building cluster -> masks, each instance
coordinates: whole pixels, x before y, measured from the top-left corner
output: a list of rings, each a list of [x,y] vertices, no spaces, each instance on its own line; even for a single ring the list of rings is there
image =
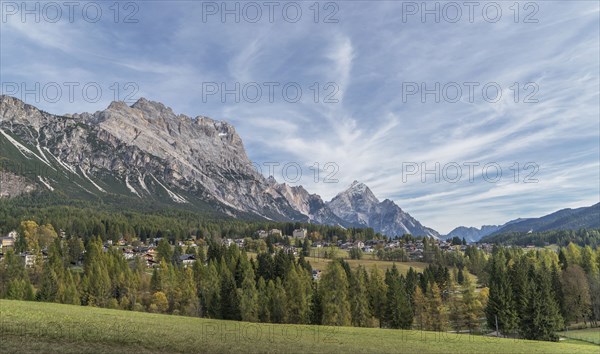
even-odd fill
[[[312,243],[312,247],[317,250],[329,247],[335,247],[342,250],[359,249],[364,253],[371,254],[382,250],[386,251],[403,250],[410,261],[422,261],[426,250],[422,239],[411,240],[395,239],[385,239],[383,240],[372,240],[338,241],[334,242],[326,241],[316,241]],[[136,241],[132,244],[123,239],[116,241],[108,240],[104,245],[105,252],[111,247],[115,247],[123,252],[124,257],[128,260],[132,260],[138,257],[142,257],[148,267],[158,266],[157,247],[161,238],[156,238],[147,243]],[[304,240],[308,235],[306,228],[294,229],[291,235],[284,235],[280,229],[258,230],[255,235],[261,240],[270,236],[288,237],[297,240]],[[447,252],[465,252],[467,245],[453,245],[449,240],[429,239],[428,244],[437,246],[441,250]],[[17,231],[12,231],[7,235],[0,238],[0,258],[1,260],[6,249],[14,247],[18,236]],[[282,250],[286,253],[298,256],[303,252],[301,247],[296,246],[297,242],[284,243],[273,243],[273,247],[277,250]],[[241,249],[245,248],[246,238],[226,238],[221,240],[224,246],[235,244]],[[24,260],[25,266],[32,266],[39,255],[24,252],[19,254]],[[179,261],[185,266],[192,264],[196,259],[195,254],[182,254]],[[179,241],[178,245],[185,249],[198,246],[192,238],[185,242]],[[484,243],[471,245],[485,251],[491,252],[493,245]],[[312,275],[316,280],[320,273],[317,269]],[[46,248],[41,251],[41,257],[46,257]],[[60,232],[61,237],[65,237],[64,232]],[[80,258],[79,262],[84,261]]]

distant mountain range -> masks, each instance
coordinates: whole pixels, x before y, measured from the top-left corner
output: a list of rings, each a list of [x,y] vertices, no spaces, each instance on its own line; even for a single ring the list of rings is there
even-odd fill
[[[99,200],[117,205],[151,206],[161,208],[178,207],[206,211],[225,216],[280,221],[295,221],[352,227],[371,227],[376,231],[391,237],[410,233],[416,236],[440,236],[435,230],[425,227],[390,200],[379,201],[367,186],[357,181],[327,203],[318,194],[310,194],[303,186],[290,186],[257,173],[247,156],[241,139],[231,124],[200,116],[192,118],[174,112],[161,103],[141,99],[131,106],[115,101],[102,111],[61,116],[47,113],[10,96],[0,96],[0,198],[12,198],[19,195],[51,193],[69,199]]]
[[[462,239],[464,238],[466,241],[471,243],[479,241],[482,238],[496,231],[503,226],[497,225],[484,225],[480,228],[460,226],[454,229],[444,237],[447,239],[451,239],[455,237]]]
[[[452,238],[456,236],[462,239],[464,237],[466,241],[471,242],[485,241],[486,237],[490,237],[501,234],[516,232],[539,232],[557,230],[576,230],[582,228],[596,229],[600,227],[600,203],[591,206],[572,209],[563,209],[553,213],[537,218],[522,218],[513,220],[501,225],[485,225],[480,229],[472,227],[457,227],[445,236],[445,238]]]

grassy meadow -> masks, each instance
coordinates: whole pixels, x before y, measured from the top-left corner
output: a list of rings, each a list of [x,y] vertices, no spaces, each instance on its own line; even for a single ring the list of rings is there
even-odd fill
[[[583,341],[592,343],[596,344],[600,346],[600,328],[586,328],[588,329],[571,330],[558,333],[562,337],[570,339]],[[600,353],[600,347],[599,350]]]
[[[444,333],[365,328],[262,324],[205,319],[46,303],[0,300],[0,353],[27,352],[60,353],[205,353],[295,353],[299,352],[322,353],[577,353],[599,353],[599,346],[582,342],[542,342]]]

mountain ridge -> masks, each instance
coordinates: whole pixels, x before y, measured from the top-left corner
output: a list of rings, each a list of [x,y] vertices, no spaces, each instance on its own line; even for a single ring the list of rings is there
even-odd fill
[[[241,138],[229,123],[202,116],[191,117],[176,113],[162,103],[141,98],[130,106],[122,102],[111,102],[106,110],[62,115],[52,115],[13,97],[2,95],[0,99],[0,143],[2,147],[1,159],[14,161],[37,171],[40,166],[54,171],[52,176],[33,175],[29,182],[41,190],[79,197],[106,198],[114,194],[146,203],[177,204],[192,207],[210,208],[228,216],[252,215],[269,220],[310,222],[348,227],[370,227],[389,236],[400,236],[408,231],[417,236],[440,236],[435,230],[423,226],[390,200],[379,201],[365,184],[356,181],[349,187],[349,197],[366,203],[356,203],[355,207],[360,209],[354,216],[350,213],[345,214],[339,209],[333,210],[335,197],[327,203],[318,195],[309,193],[304,187],[277,183],[274,178],[267,178],[255,171],[247,155]]]
[[[600,228],[600,202],[591,206],[575,208],[565,208],[539,217],[529,218],[519,218],[511,220],[501,225],[484,225],[480,228],[461,226],[457,227],[443,237],[449,239],[455,237],[464,238],[469,242],[483,242],[498,235],[517,232],[538,232],[562,230],[574,230],[582,228],[586,228],[595,229]]]

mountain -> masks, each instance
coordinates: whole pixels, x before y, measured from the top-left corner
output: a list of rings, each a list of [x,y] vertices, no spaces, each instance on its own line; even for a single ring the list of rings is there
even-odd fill
[[[482,238],[496,231],[502,227],[501,225],[484,225],[480,228],[460,226],[454,229],[444,237],[447,239],[451,239],[455,237],[462,239],[464,238],[466,241],[471,243],[479,241]]]
[[[104,111],[63,116],[51,115],[12,97],[2,95],[0,103],[0,133],[2,140],[4,158],[26,167],[34,182],[39,182],[40,188],[63,192],[70,196],[101,198],[119,196],[139,199],[159,204],[181,204],[191,208],[212,209],[227,215],[238,216],[248,213],[275,220],[289,220],[308,221],[307,217],[294,209],[285,199],[264,192],[268,187],[267,181],[254,170],[246,154],[241,140],[231,125],[200,116],[195,118],[174,114],[172,110],[160,103],[140,99],[130,107],[122,102],[114,102]],[[40,172],[43,167],[47,173]]]
[[[380,203],[365,185],[353,183],[351,205],[357,209],[344,211],[344,196],[350,196],[347,190],[327,204],[319,195],[309,193],[304,187],[277,183],[273,177],[266,178],[257,172],[248,158],[241,138],[230,124],[203,116],[191,117],[175,113],[163,104],[141,98],[130,107],[122,102],[112,102],[104,111],[67,115],[54,115],[40,110],[13,97],[2,95],[0,101],[0,197],[14,197],[23,194],[39,194],[50,193],[61,198],[85,199],[138,208],[155,208],[176,207],[205,211],[225,216],[285,221],[309,222],[347,227],[371,227],[390,236],[399,235],[410,232],[416,235],[439,235],[435,231],[424,227],[388,199]],[[364,202],[359,194],[364,191]]]
[[[327,205],[335,215],[344,220],[361,227],[371,227],[376,231],[389,236],[401,236],[408,233],[417,236],[428,236],[439,237],[439,233],[432,229],[425,227],[389,199],[380,202],[366,185],[355,180],[350,187],[333,198]]]
[[[573,209],[568,208],[537,218],[517,219],[505,224],[501,228],[490,234],[490,236],[507,233],[516,232],[539,232],[557,230],[576,230],[582,228],[596,229],[600,227],[600,203],[588,207],[584,207]]]

